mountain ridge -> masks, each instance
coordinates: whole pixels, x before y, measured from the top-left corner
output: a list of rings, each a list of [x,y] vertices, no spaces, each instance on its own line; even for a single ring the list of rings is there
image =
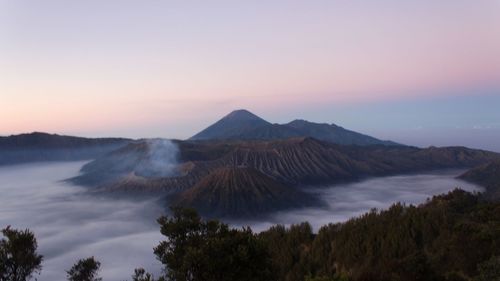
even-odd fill
[[[176,142],[179,149],[177,176],[167,178],[147,179],[152,185],[144,189],[162,187],[157,190],[168,191],[176,191],[185,189],[194,185],[202,178],[216,170],[225,167],[251,167],[280,182],[291,186],[302,185],[333,184],[337,182],[350,181],[365,177],[390,175],[451,168],[469,168],[500,158],[500,154],[490,152],[459,147],[428,148],[424,149],[402,146],[343,146],[317,140],[313,138],[305,137],[284,140],[262,141],[251,141],[202,143],[181,141]],[[110,175],[139,175],[144,173],[133,165],[122,165],[124,158],[141,159],[143,142],[136,142],[86,164],[82,169],[83,174],[77,177],[79,183],[96,182],[95,178],[105,177],[97,180],[105,189]],[[121,188],[118,184],[112,188]]]
[[[173,141],[178,148],[178,161],[173,174],[167,177],[158,177],[144,169],[142,163],[148,163],[150,141],[145,140],[134,142],[111,153],[105,155],[85,165],[80,175],[69,181],[93,187],[93,191],[101,193],[131,192],[135,194],[147,193],[165,197],[167,201],[176,204],[198,208],[203,215],[237,216],[260,215],[274,210],[275,205],[284,208],[302,207],[295,200],[302,195],[297,193],[311,186],[322,186],[358,180],[365,178],[452,168],[469,168],[500,159],[500,154],[496,153],[459,147],[432,147],[424,149],[406,146],[387,146],[381,145],[359,146],[340,145],[318,140],[310,137],[300,137],[281,140],[249,141],[240,140],[230,141]],[[241,209],[233,203],[240,202],[244,198],[248,198],[248,210]],[[265,190],[267,194],[274,194],[280,198],[264,198],[259,190]],[[286,193],[284,189],[290,192],[291,197]]]
[[[64,161],[87,160],[94,159],[102,155],[112,151],[130,142],[130,139],[120,138],[87,138],[39,132],[33,132],[22,134],[0,137],[0,165],[6,165],[45,161]]]
[[[391,141],[380,140],[374,137],[349,130],[335,124],[319,123],[312,122],[301,119],[297,119],[285,124],[279,124],[271,123],[263,119],[247,110],[242,109],[233,111],[214,123],[193,136],[189,140],[201,141],[214,140],[274,140],[298,137],[312,137],[322,141],[326,141],[338,144],[349,145],[402,145]]]

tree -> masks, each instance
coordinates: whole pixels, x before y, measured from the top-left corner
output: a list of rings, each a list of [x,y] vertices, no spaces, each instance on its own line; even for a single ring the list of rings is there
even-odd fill
[[[312,232],[312,228],[309,223],[302,223],[300,224],[292,225],[288,228],[282,225],[277,225],[272,227],[266,231],[260,233],[259,238],[265,243],[267,250],[271,257],[274,272],[276,273],[276,280],[281,281],[290,281],[303,280],[305,276],[313,274],[311,251],[314,236]]]
[[[216,220],[202,221],[198,214],[192,209],[172,208],[173,217],[161,217],[158,221],[161,226],[161,233],[168,238],[159,244],[154,250],[157,257],[165,266],[166,279],[173,281],[212,281],[239,280],[243,281],[264,280],[270,280],[270,260],[264,245],[249,229],[231,229],[226,225]]]
[[[154,279],[153,275],[147,272],[146,272],[144,268],[138,268],[134,270],[134,275],[132,275],[132,281],[164,281],[166,280],[162,277],[156,280]]]
[[[101,263],[93,258],[95,257],[91,257],[84,259],[80,259],[71,269],[67,271],[67,277],[69,281],[100,281],[103,279],[98,276],[98,272],[100,268]]]
[[[488,260],[481,263],[478,266],[479,276],[475,279],[478,281],[500,281],[500,257],[493,257]]]
[[[10,226],[2,230],[3,237],[0,241],[0,281],[24,281],[32,278],[33,274],[40,273],[42,267],[41,264],[43,256],[37,254],[37,242],[34,234],[27,229],[22,231],[11,229]]]
[[[348,277],[343,276],[337,277],[332,277],[318,276],[314,277],[306,276],[305,279],[305,281],[349,281]]]

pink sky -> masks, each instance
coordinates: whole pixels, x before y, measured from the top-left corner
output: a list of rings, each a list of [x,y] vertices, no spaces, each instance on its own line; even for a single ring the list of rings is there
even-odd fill
[[[469,0],[419,1],[265,1],[214,1],[147,1],[44,1],[0,0],[0,134],[40,131],[89,135],[119,135],[137,137],[159,136],[185,138],[234,108],[247,108],[277,119],[301,115],[301,110],[319,108],[327,104],[348,104],[400,100],[431,96],[480,95],[479,89],[500,89],[500,1]],[[333,123],[335,117],[326,108],[316,118]]]

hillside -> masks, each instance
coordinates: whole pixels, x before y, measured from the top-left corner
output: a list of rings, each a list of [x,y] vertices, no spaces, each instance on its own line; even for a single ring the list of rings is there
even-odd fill
[[[304,120],[295,120],[291,122],[284,125],[284,126],[292,128],[298,131],[303,136],[308,136],[316,139],[330,142],[343,145],[400,145],[390,141],[382,141],[373,137],[348,130],[334,124],[318,123],[311,122]]]
[[[259,238],[265,242],[271,255],[273,270],[279,277],[275,280],[290,281],[318,280],[349,280],[353,281],[380,280],[396,280],[407,281],[424,280],[437,281],[498,280],[500,260],[500,202],[484,202],[474,195],[460,190],[456,190],[447,194],[436,196],[424,204],[417,206],[409,206],[398,203],[386,210],[375,210],[343,223],[324,225],[315,236],[312,231],[311,226],[305,223],[287,228],[280,226],[275,226],[259,234]],[[303,278],[306,276],[317,277],[314,279]]]
[[[319,204],[319,200],[316,200],[308,194],[283,185],[254,169],[241,167],[224,167],[216,170],[203,178],[196,184],[192,187],[174,196],[170,204],[175,206],[192,207],[196,209],[203,214],[218,217],[247,217],[245,216],[257,217],[268,213],[272,211],[309,206]]]
[[[390,141],[383,141],[376,138],[348,130],[334,124],[322,124],[310,122],[303,120],[296,120],[286,124],[273,124],[265,120],[246,110],[236,110],[227,115],[212,125],[190,138],[192,140],[277,140],[295,137],[312,137],[316,139],[337,144],[350,145],[400,145]]]
[[[472,169],[459,176],[459,178],[470,182],[478,184],[486,188],[486,193],[485,191],[484,197],[490,200],[500,200],[500,161],[495,161],[488,163]]]
[[[5,165],[41,161],[63,161],[84,160],[93,159],[112,151],[130,142],[130,140],[121,138],[85,138],[35,132],[34,133],[15,135],[4,137],[0,137],[0,165]]]
[[[177,141],[173,142],[178,150],[175,164],[169,165],[171,174],[164,175],[148,170],[150,159],[151,143],[147,141],[135,142],[84,165],[81,176],[71,179],[75,183],[91,186],[100,192],[126,192],[152,193],[171,197],[176,202],[186,206],[196,206],[205,215],[223,215],[233,213],[242,216],[264,213],[277,209],[299,206],[293,199],[298,187],[305,188],[312,185],[326,185],[357,180],[363,178],[453,168],[468,168],[480,165],[500,158],[500,155],[496,153],[459,147],[430,148],[424,149],[402,146],[344,146],[321,141],[311,138],[291,138],[293,139],[271,141],[195,142]],[[264,200],[258,195],[261,189],[277,197],[273,199]],[[293,193],[289,194],[281,192],[284,188]],[[248,205],[241,203],[242,198],[248,201]],[[238,206],[229,202],[240,202]],[[250,180],[250,175],[256,179]]]
[[[419,149],[414,147],[392,146],[342,146],[320,141],[310,138],[294,138],[294,139],[271,141],[223,142],[208,143],[176,142],[179,151],[174,175],[167,177],[157,177],[147,170],[148,165],[142,165],[148,158],[148,141],[132,143],[124,147],[87,164],[82,169],[83,174],[76,178],[80,184],[104,184],[109,182],[110,177],[132,175],[162,182],[163,189],[184,189],[192,186],[205,176],[218,169],[226,167],[250,167],[282,183],[289,185],[308,185],[327,184],[354,180],[365,177],[425,171],[450,168],[464,168],[477,166],[499,158],[499,154],[490,152],[459,147],[452,147]]]

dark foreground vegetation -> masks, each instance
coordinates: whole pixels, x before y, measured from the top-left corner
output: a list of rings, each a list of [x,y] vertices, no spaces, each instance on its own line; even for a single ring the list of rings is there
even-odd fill
[[[437,197],[417,207],[396,204],[387,210],[379,211],[374,210],[362,216],[343,223],[326,225],[315,234],[308,222],[287,227],[277,225],[257,235],[250,228],[234,229],[216,220],[205,221],[192,209],[172,208],[173,216],[160,218],[161,233],[167,238],[154,249],[155,256],[166,267],[163,276],[154,277],[141,268],[131,271],[133,281],[173,280],[178,281],[270,280],[289,281],[332,281],[336,280],[373,281],[393,281],[415,280],[458,281],[462,280],[489,281],[500,280],[500,203],[481,201],[477,195],[457,190]],[[28,280],[41,271],[43,258],[37,252],[37,244],[34,235],[29,230],[21,231],[7,228],[2,231],[4,237],[0,242],[0,281]],[[78,261],[71,269],[66,271],[68,280],[76,281],[101,280],[98,275],[100,263],[92,257]]]

